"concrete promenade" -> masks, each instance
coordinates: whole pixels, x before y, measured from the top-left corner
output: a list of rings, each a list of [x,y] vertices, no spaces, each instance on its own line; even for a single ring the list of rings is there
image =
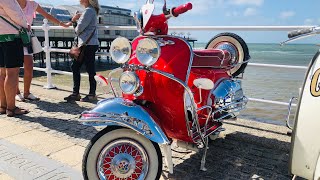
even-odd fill
[[[84,126],[76,121],[82,111],[92,108],[95,104],[78,102],[74,103],[66,103],[62,98],[70,94],[72,87],[59,87],[59,89],[47,90],[42,88],[43,84],[39,82],[34,82],[31,88],[33,93],[41,98],[41,101],[31,102],[20,102],[16,105],[32,111],[27,115],[14,118],[10,118],[0,114],[0,180],[15,179],[23,180],[30,179],[82,179],[81,173],[82,157],[85,148],[89,141],[100,129]],[[290,138],[286,135],[288,128],[245,120],[227,121],[223,127],[227,129],[220,138],[215,141],[210,143],[207,160],[207,172],[199,172],[201,153],[195,153],[179,148],[173,148],[174,172],[173,176],[168,174],[168,170],[164,167],[161,179],[184,179],[182,180],[202,179],[290,179],[288,172],[288,166],[290,143]],[[99,97],[104,99],[108,95],[103,95]]]

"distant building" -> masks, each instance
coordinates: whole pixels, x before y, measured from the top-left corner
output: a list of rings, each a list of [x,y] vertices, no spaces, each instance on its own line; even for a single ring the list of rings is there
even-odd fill
[[[131,10],[115,7],[106,6],[102,6],[98,17],[98,21],[99,25],[104,26],[135,26],[135,21],[131,14]],[[72,17],[77,11],[81,13],[85,9],[79,5],[69,6],[71,5],[61,5],[55,7],[51,5],[40,4],[44,9],[46,11],[61,21],[66,22],[70,21]],[[138,34],[138,32],[134,30],[129,31],[127,30],[98,30],[98,36],[101,41],[111,41],[119,36],[127,37],[129,39],[135,38]],[[49,35],[51,39],[60,40],[73,38],[75,36],[74,31],[70,30],[50,30]],[[36,17],[33,25],[38,26],[43,24],[43,18],[40,14],[36,14]],[[44,32],[41,30],[36,30],[35,35],[40,39],[44,36]]]

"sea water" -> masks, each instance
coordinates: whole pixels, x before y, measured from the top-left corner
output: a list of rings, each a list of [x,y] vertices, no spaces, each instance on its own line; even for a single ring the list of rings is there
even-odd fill
[[[299,89],[302,85],[305,76],[306,70],[302,69],[293,69],[275,68],[265,67],[247,66],[242,80],[244,93],[247,97],[284,102],[288,102],[293,97],[298,97]],[[276,64],[283,65],[304,66],[308,66],[311,60],[319,48],[319,46],[306,44],[292,44],[281,46],[278,44],[248,44],[249,50],[251,57],[250,63]],[[288,112],[288,107],[279,105],[269,104],[263,103],[249,102],[245,111],[241,113],[240,117],[260,121],[278,124],[285,124],[285,120]],[[206,44],[198,43],[194,48],[204,48]]]

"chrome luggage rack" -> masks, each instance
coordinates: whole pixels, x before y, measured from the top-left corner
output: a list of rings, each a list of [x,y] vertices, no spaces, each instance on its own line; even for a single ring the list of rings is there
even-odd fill
[[[212,107],[210,106],[204,106],[200,108],[197,109],[197,111],[200,111],[204,109],[209,109],[209,112],[204,126],[200,128],[200,131],[197,131],[196,124],[195,122],[192,123],[192,128],[191,126],[192,132],[192,138],[194,142],[195,143],[199,144],[202,137],[204,139],[206,138],[212,134],[220,131],[222,123],[221,122],[227,118],[227,119],[231,119],[236,117],[241,110],[245,109],[246,105],[248,101],[247,97],[243,96],[241,99],[235,100],[237,102],[231,103],[229,104],[219,108],[212,112]],[[221,112],[228,112],[217,119],[214,119],[215,114],[219,113],[223,113]],[[209,123],[211,119],[214,122],[218,122],[218,123],[211,126]],[[218,127],[214,128],[214,127],[218,125]],[[199,122],[197,124],[201,124]],[[199,120],[199,118],[198,117],[198,122]]]

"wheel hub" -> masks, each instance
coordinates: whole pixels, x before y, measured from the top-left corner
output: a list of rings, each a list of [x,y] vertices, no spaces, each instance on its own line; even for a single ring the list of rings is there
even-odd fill
[[[239,63],[237,62],[238,58],[238,53],[236,47],[230,43],[226,42],[222,42],[224,43],[220,43],[214,48],[217,49],[226,50],[230,53],[231,57],[231,61],[233,65],[234,64]]]
[[[105,147],[101,152],[98,159],[97,166],[97,171],[100,178],[101,179],[144,179],[148,171],[148,166],[149,164],[147,155],[144,149],[137,143],[133,140],[125,139],[123,140],[116,140]]]
[[[111,163],[111,168],[114,175],[120,178],[126,178],[130,176],[131,176],[135,169],[135,161],[133,157],[131,155],[127,154],[123,153],[125,154],[119,154],[114,157]]]

